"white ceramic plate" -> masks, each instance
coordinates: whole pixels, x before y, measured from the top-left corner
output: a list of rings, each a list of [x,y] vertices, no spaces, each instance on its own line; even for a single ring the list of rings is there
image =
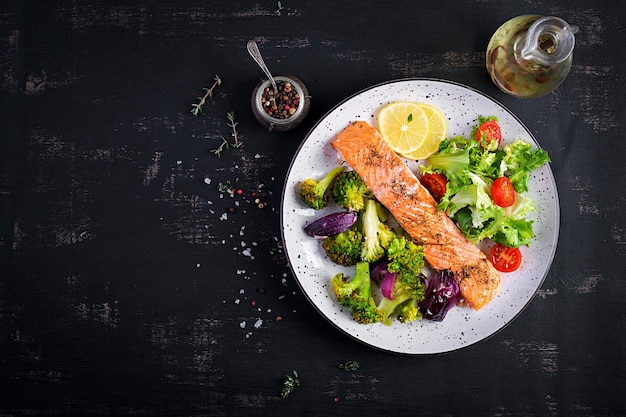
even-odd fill
[[[360,325],[336,302],[328,284],[332,276],[341,270],[352,277],[355,269],[340,267],[327,259],[319,241],[306,235],[303,230],[305,225],[325,214],[341,210],[333,204],[321,211],[309,210],[299,199],[298,184],[307,177],[320,177],[340,163],[339,155],[329,146],[334,136],[354,120],[365,120],[375,127],[378,111],[387,103],[404,100],[428,103],[438,107],[447,118],[448,136],[461,135],[468,137],[478,115],[494,115],[498,117],[505,143],[521,138],[539,147],[534,137],[515,115],[485,94],[454,82],[432,79],[403,79],[374,86],[358,93],[342,102],[322,118],[310,131],[293,158],[283,190],[281,220],[284,245],[291,268],[299,285],[306,296],[325,318],[348,335],[366,344],[387,351],[410,354],[426,354],[450,351],[470,345],[489,337],[512,321],[531,300],[547,275],[555,253],[559,229],[559,206],[557,190],[551,169],[547,164],[533,172],[528,195],[535,201],[536,211],[530,216],[536,236],[529,247],[522,247],[523,263],[517,271],[503,275],[503,281],[498,296],[479,311],[458,307],[451,309],[442,323],[423,320],[406,324],[395,322],[391,327],[382,324]],[[412,161],[407,164],[417,171],[419,163]]]

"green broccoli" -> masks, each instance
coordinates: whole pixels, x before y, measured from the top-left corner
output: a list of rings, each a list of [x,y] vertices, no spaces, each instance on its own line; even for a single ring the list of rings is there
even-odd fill
[[[408,301],[403,303],[396,309],[396,313],[397,317],[400,322],[405,323],[411,322],[422,319],[423,316],[419,304],[424,297],[425,290],[416,297],[412,298]]]
[[[361,253],[363,241],[363,234],[354,226],[345,231],[322,239],[322,246],[330,260],[338,264],[346,266],[354,265],[361,260]]]
[[[409,282],[413,282],[415,278],[421,271],[424,265],[423,248],[412,241],[405,238],[405,237],[396,235],[391,241],[387,249],[387,258],[389,262],[388,268],[390,272],[397,273],[399,278],[403,281]]]
[[[373,194],[372,193],[359,175],[355,171],[352,170],[348,171],[344,171],[335,179],[332,190],[333,199],[337,204],[346,209],[353,211],[360,211],[364,210],[367,200],[373,198]]]
[[[414,289],[409,286],[404,284],[396,278],[393,291],[395,292],[393,299],[382,297],[377,306],[378,311],[382,318],[382,323],[386,325],[391,325],[393,317],[397,317],[400,322],[409,322],[421,319],[421,313],[418,304],[423,298],[426,290],[422,284],[422,288]]]
[[[336,167],[328,172],[322,179],[318,180],[311,178],[305,179],[300,185],[300,195],[303,202],[311,208],[318,210],[326,207],[327,202],[326,191],[330,189],[337,176],[343,172],[343,167]]]
[[[340,272],[331,279],[331,285],[338,302],[350,312],[355,321],[362,324],[368,324],[380,322],[382,318],[372,294],[370,274],[370,266],[368,262],[361,261],[356,264],[356,271],[354,277],[350,279]]]
[[[401,236],[396,236],[390,244],[387,250],[387,262],[379,267],[382,274],[395,274],[391,295],[391,299],[383,297],[377,306],[385,324],[391,324],[392,316],[396,316],[402,322],[408,322],[420,319],[421,315],[418,304],[424,297],[426,289],[421,273],[424,263],[423,248]]]
[[[394,231],[382,221],[380,216],[381,204],[375,200],[371,199],[367,201],[365,208],[361,213],[360,220],[360,225],[363,236],[363,245],[361,253],[362,260],[369,262],[374,262],[382,258],[385,254],[387,248],[396,235]]]

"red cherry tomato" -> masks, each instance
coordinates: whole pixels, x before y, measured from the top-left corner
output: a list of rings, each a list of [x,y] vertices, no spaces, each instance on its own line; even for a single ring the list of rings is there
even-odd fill
[[[420,179],[421,184],[430,192],[434,199],[438,202],[442,199],[445,194],[448,180],[444,174],[438,173],[425,173]]]
[[[513,186],[511,182],[508,178],[503,176],[496,179],[493,183],[491,188],[492,198],[495,204],[501,207],[509,207],[514,204],[515,200],[515,191]]]
[[[489,258],[495,269],[501,272],[511,272],[518,269],[522,260],[522,255],[519,248],[513,248],[505,246],[497,242],[490,250],[489,254]]]
[[[488,120],[480,125],[477,130],[476,135],[476,139],[480,144],[481,147],[485,149],[494,150],[498,149],[501,143],[502,139],[501,129],[496,121],[492,120]]]

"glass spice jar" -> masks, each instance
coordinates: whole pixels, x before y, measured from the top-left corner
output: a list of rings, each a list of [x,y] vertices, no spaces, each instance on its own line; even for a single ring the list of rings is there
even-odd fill
[[[294,128],[302,122],[308,113],[310,105],[310,97],[307,89],[302,81],[296,77],[291,75],[278,75],[273,77],[276,83],[278,91],[275,93],[270,80],[261,80],[254,89],[251,100],[253,114],[259,123],[270,131],[286,131]]]

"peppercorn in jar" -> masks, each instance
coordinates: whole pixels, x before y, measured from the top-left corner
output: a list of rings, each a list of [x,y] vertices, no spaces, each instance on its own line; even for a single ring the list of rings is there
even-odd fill
[[[292,76],[280,75],[273,78],[276,80],[276,92],[268,79],[260,82],[257,86],[252,96],[252,108],[255,116],[259,122],[270,130],[282,131],[291,129],[299,124],[304,118],[308,112],[309,104],[309,96],[305,86],[300,80]]]

